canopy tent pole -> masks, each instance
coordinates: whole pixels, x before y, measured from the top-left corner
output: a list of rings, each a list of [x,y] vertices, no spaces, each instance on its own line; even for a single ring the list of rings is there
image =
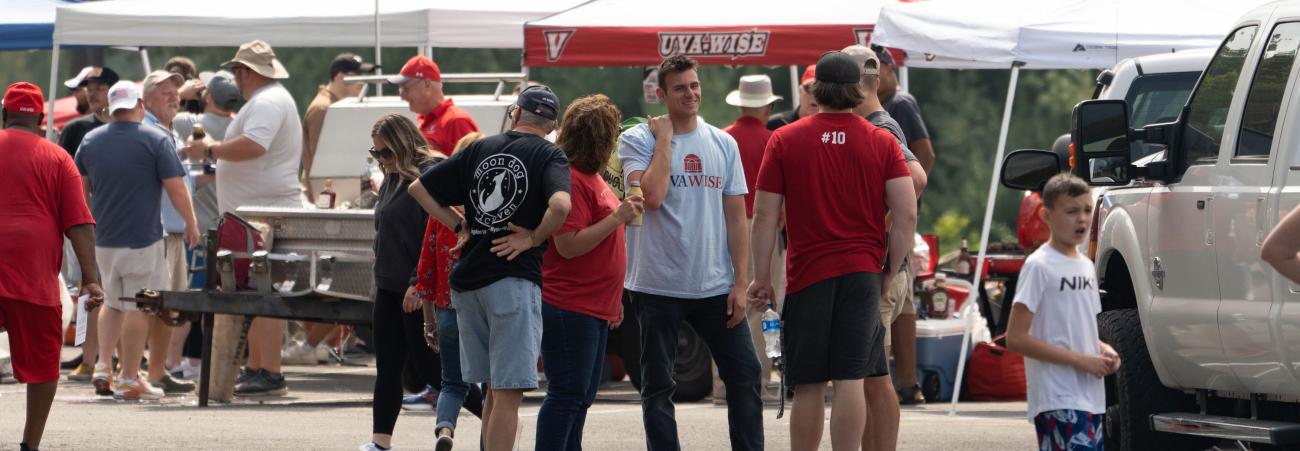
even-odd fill
[[[52,59],[50,71],[49,87],[47,92],[46,117],[46,131],[45,136],[48,140],[53,141],[55,133],[54,114],[56,95],[58,91],[58,71],[60,59],[60,42],[56,37],[52,43]]]
[[[380,17],[380,9],[379,0],[375,0],[374,15],[374,20],[375,64],[381,67],[377,73],[382,74],[381,30]],[[384,83],[378,83],[376,86],[376,96],[383,96],[383,91]]]
[[[977,298],[982,280],[996,195],[1001,173],[1001,164],[1005,150],[1020,68],[1023,63],[1016,62],[1011,66],[1010,78],[998,142],[990,184],[981,234],[978,256],[974,271],[972,298]],[[964,324],[962,342],[954,388],[949,414],[951,416],[955,415],[961,392],[961,381],[965,371],[967,351],[970,347],[972,318],[968,315],[962,319]],[[1004,299],[1004,308],[1010,308]]]
[[[791,95],[792,109],[798,110],[801,101],[800,96],[801,94],[798,67],[797,65],[791,65],[789,68],[790,73]]]
[[[139,49],[139,55],[140,55],[144,73],[146,76],[151,72],[152,72],[150,60],[147,49],[142,46]]]

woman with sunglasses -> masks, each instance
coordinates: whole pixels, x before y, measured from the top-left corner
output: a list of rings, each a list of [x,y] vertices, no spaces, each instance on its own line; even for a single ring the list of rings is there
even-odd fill
[[[413,287],[428,215],[407,192],[406,186],[419,177],[420,173],[447,157],[430,149],[423,136],[411,120],[400,114],[387,114],[374,123],[372,131],[373,148],[369,151],[385,172],[385,180],[379,191],[379,199],[374,209],[376,233],[374,242],[376,295],[373,310],[373,326],[376,355],[377,378],[374,388],[372,440],[359,448],[364,451],[389,449],[396,420],[400,412],[403,393],[402,380],[403,366],[409,357],[421,379],[434,386],[441,386],[439,360],[436,353],[426,345],[423,336],[423,315],[414,309],[407,309],[402,305],[405,296]]]

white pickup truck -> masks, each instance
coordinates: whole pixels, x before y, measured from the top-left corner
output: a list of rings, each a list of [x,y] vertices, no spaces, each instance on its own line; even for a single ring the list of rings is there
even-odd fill
[[[1131,129],[1126,100],[1089,100],[1075,108],[1072,127],[1075,155],[1073,168],[1056,152],[1029,150],[1014,152],[1003,163],[1003,185],[1021,189],[1038,189],[1053,174],[1069,169],[1096,186],[1111,186],[1098,201],[1092,234],[1103,295],[1103,312],[1098,319],[1102,339],[1112,344],[1123,357],[1123,367],[1107,384],[1107,443],[1126,450],[1201,449],[1223,440],[1254,443],[1253,448],[1300,446],[1300,288],[1279,275],[1260,259],[1261,242],[1281,217],[1300,204],[1300,71],[1295,66],[1300,43],[1300,1],[1283,1],[1259,7],[1240,19],[1215,54],[1176,120]],[[1134,161],[1131,144],[1166,146],[1149,157]]]

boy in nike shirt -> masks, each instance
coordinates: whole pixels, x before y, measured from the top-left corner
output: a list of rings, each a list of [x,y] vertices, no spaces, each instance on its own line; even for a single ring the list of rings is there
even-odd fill
[[[1068,172],[1054,176],[1046,184],[1042,193],[1045,208],[1042,213],[1051,230],[1051,240],[1030,256],[1021,272],[1007,333],[1008,348],[1027,357],[1025,364],[1028,393],[1028,416],[1035,425],[1040,451],[1104,449],[1103,430],[1105,407],[1104,377],[1116,372],[1120,365],[1119,355],[1109,346],[1099,340],[1096,316],[1101,310],[1098,284],[1093,263],[1076,250],[1086,237],[1093,207],[1089,187],[1084,181]]]

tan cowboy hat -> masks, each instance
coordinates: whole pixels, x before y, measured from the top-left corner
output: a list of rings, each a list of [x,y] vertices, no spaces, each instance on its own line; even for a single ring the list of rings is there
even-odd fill
[[[725,100],[727,104],[738,107],[757,108],[764,107],[782,99],[782,97],[773,94],[771,81],[768,75],[747,75],[740,78],[739,89],[729,93]]]
[[[222,66],[231,66],[235,64],[242,64],[262,76],[273,79],[289,79],[289,74],[277,58],[271,46],[262,40],[255,40],[250,42],[242,44],[233,59],[222,64]]]

